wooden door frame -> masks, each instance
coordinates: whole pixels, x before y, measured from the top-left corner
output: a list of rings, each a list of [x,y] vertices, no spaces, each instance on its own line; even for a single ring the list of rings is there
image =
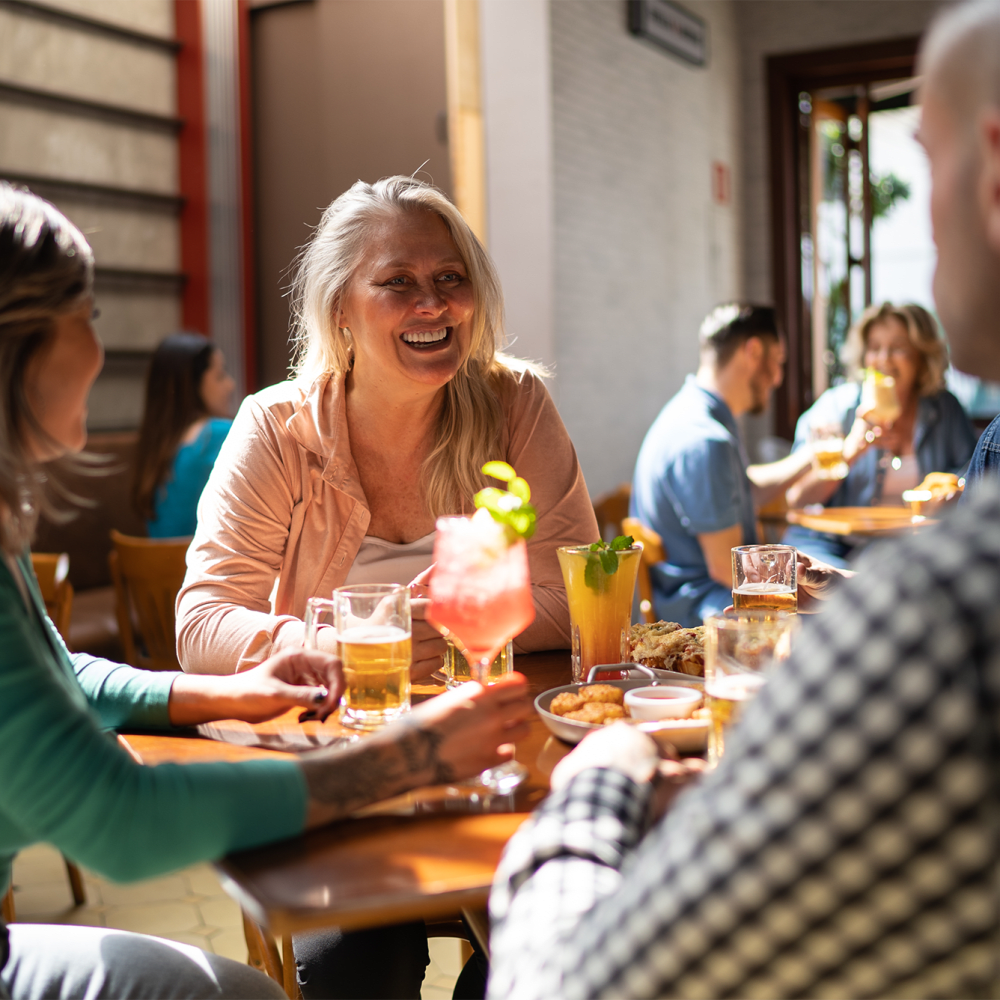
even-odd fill
[[[802,190],[798,96],[801,91],[914,76],[920,36],[899,39],[767,57],[766,64],[770,161],[770,195],[772,254],[772,277],[774,301],[787,343],[788,352],[785,381],[775,394],[775,434],[792,440],[797,418],[812,402],[812,352],[811,331],[803,312],[799,215]]]

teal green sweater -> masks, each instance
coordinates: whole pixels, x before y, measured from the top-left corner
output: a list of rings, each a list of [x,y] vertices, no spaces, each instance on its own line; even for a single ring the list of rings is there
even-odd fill
[[[27,553],[18,562],[27,581],[33,607],[29,613],[6,562],[0,559],[0,896],[9,885],[11,861],[18,850],[34,842],[48,841],[70,858],[114,880],[125,881],[153,876],[232,851],[291,836],[303,830],[307,804],[304,777],[294,761],[258,761],[145,767],[134,762],[108,731],[116,727],[169,728],[168,698],[176,674],[141,671],[84,654],[70,654],[46,614]]]

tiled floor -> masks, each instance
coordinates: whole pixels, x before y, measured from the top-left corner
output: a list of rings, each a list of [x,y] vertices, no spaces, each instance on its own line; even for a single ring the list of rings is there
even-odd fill
[[[37,845],[22,852],[15,860],[13,876],[17,920],[26,922],[67,923],[110,927],[156,935],[194,945],[245,963],[247,956],[239,908],[222,890],[210,865],[198,865],[166,877],[121,886],[84,871],[87,904],[75,909],[61,856],[49,846]],[[422,989],[423,1000],[448,1000],[461,966],[459,941],[452,939],[430,939],[431,960]]]

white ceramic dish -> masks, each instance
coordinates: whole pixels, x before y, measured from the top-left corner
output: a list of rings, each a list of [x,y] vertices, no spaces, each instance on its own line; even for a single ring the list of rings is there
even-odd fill
[[[695,709],[700,706],[702,699],[701,692],[688,686],[668,685],[657,685],[632,689],[625,692],[624,700],[632,719],[639,721],[658,721],[668,719],[683,719],[690,718]]]
[[[708,718],[663,720],[656,722],[637,722],[636,726],[659,741],[668,742],[681,752],[694,753],[705,750],[710,724]],[[588,684],[576,683],[550,689],[537,696],[534,703],[536,709],[549,730],[558,738],[570,744],[577,744],[590,732],[600,727],[594,724],[575,721],[551,713],[548,709],[554,697],[563,692],[576,692]],[[658,671],[656,675],[674,686],[690,687],[702,693],[704,684],[703,679],[680,673],[668,671]],[[650,686],[648,677],[634,680],[613,680],[595,682],[609,684],[627,691]]]

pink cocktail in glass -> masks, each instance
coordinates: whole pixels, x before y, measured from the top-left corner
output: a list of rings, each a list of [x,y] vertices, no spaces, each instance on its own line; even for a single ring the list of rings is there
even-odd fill
[[[438,519],[434,551],[435,566],[430,585],[431,600],[429,618],[464,654],[476,679],[486,684],[492,661],[507,642],[526,628],[534,619],[526,545],[523,539],[510,540],[506,527],[495,522],[487,510],[480,510],[472,517],[443,517]]]

